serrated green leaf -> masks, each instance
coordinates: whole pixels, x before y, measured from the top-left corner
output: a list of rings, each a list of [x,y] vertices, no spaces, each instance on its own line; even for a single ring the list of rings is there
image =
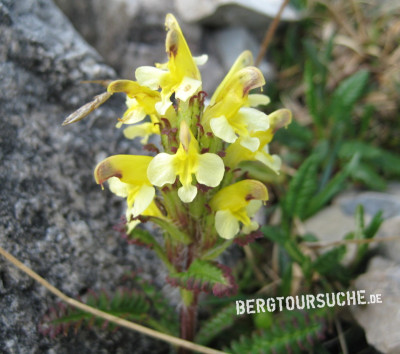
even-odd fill
[[[336,121],[346,119],[350,116],[352,110],[354,105],[362,96],[364,92],[369,79],[369,72],[366,70],[360,70],[354,74],[341,82],[337,88],[334,92],[332,96],[332,102],[330,106],[330,112],[334,117]]]
[[[355,216],[357,225],[357,229],[356,231],[355,238],[362,239],[370,239],[374,237],[379,229],[383,221],[382,211],[376,213],[366,228],[364,225],[364,219],[363,206],[359,205]],[[363,259],[369,248],[369,244],[362,244],[358,246],[356,259],[354,263],[356,267]]]
[[[288,352],[297,353],[303,352],[305,349],[312,350],[314,340],[317,340],[318,336],[322,334],[324,330],[323,320],[318,316],[306,314],[297,311],[293,312],[285,312],[285,317],[280,321],[280,325],[272,326],[267,330],[258,330],[250,336],[243,336],[238,340],[232,341],[229,349],[225,349],[226,353],[286,353]]]
[[[223,269],[224,266],[198,259],[195,259],[186,272],[177,272],[169,274],[168,278],[168,282],[175,286],[179,286],[185,289],[201,292],[200,291],[208,292],[212,291],[215,295],[219,296],[221,294],[229,294],[236,290],[236,285],[233,281],[233,277],[229,277]]]
[[[232,326],[238,317],[236,311],[236,304],[234,303],[219,311],[219,312],[209,319],[203,323],[195,338],[195,342],[199,344],[206,345],[213,339],[226,329]]]
[[[352,159],[345,167],[342,171],[338,172],[326,185],[319,193],[312,198],[307,206],[306,210],[304,214],[304,218],[308,218],[316,213],[338,193],[344,188],[344,184],[349,175],[351,170],[357,168],[359,161],[359,157],[356,153]]]
[[[222,240],[224,241],[220,241],[220,243],[209,250],[202,256],[201,255],[201,259],[206,261],[209,260],[213,260],[216,258],[226,250],[233,242],[233,240]]]
[[[158,217],[156,217],[150,216],[149,219],[154,223],[158,225],[171,236],[173,240],[180,242],[184,244],[189,244],[191,241],[190,237],[182,231],[172,223],[170,221],[162,219]]]
[[[309,127],[304,126],[300,125],[297,121],[293,120],[287,129],[281,129],[277,131],[274,137],[274,140],[295,150],[301,150],[308,149],[311,145],[313,141],[313,134]]]
[[[376,237],[375,236],[384,220],[383,217],[383,213],[382,211],[378,211],[380,212],[376,213],[368,225],[364,230],[364,234],[366,239],[370,239],[374,237]]]
[[[304,79],[306,86],[305,97],[307,106],[314,123],[318,128],[322,128],[321,116],[318,107],[318,99],[314,82],[314,74],[313,67],[310,61],[306,61],[304,71]]]
[[[305,215],[306,207],[317,188],[317,171],[319,160],[315,155],[312,155],[304,161],[290,182],[287,194],[282,204],[283,211],[290,217],[298,216],[301,218]]]
[[[378,169],[382,169],[384,173],[394,176],[400,176],[400,155],[388,151],[381,148],[376,147],[370,144],[360,141],[353,140],[343,143],[339,152],[339,156],[343,159],[347,159],[354,155],[356,152],[360,154],[362,161],[367,162],[371,165]]]
[[[138,293],[134,291],[126,291],[118,289],[116,293],[110,296],[103,291],[98,294],[94,293],[87,295],[85,303],[104,312],[136,322],[146,323],[149,318],[148,314],[150,307],[143,294]],[[116,326],[114,325],[109,325],[107,321],[75,308],[63,306],[59,306],[59,308],[51,312],[44,321],[41,326],[43,333],[67,333],[71,327],[75,326],[77,330],[82,325],[90,327],[94,325],[99,326]]]
[[[266,225],[261,227],[261,230],[265,237],[266,237],[273,242],[283,246],[288,237],[288,236],[280,227],[276,226],[275,226]]]
[[[168,269],[170,271],[174,271],[174,267],[173,266],[168,259],[168,258],[164,250],[152,235],[146,230],[140,228],[136,228],[132,230],[128,236],[129,240],[130,239],[138,240],[141,243],[151,248],[155,251],[157,255],[164,263]],[[153,218],[156,219],[160,219],[158,218]]]
[[[337,270],[340,265],[340,262],[343,258],[346,253],[346,248],[343,244],[342,246],[336,247],[319,256],[313,263],[313,268],[317,271],[322,275],[330,275]]]
[[[359,163],[356,169],[353,169],[350,173],[352,180],[362,183],[370,189],[381,191],[387,188],[386,180],[382,178],[371,166],[364,163]]]

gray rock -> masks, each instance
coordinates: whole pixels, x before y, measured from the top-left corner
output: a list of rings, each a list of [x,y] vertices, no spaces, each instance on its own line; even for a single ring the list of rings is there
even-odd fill
[[[56,0],[56,2],[78,30],[88,41],[105,59],[110,65],[116,69],[120,77],[133,79],[134,70],[140,65],[152,65],[156,62],[162,61],[166,58],[164,40],[165,42],[165,15],[169,12],[174,12],[174,8],[171,2],[160,0],[90,0],[86,1],[74,0]],[[193,51],[196,52],[196,46],[192,43],[199,43],[201,34],[200,27],[195,25],[185,25],[181,24]]]
[[[316,235],[322,242],[333,242],[342,240],[345,235],[355,230],[356,226],[354,216],[358,205],[362,205],[364,209],[365,222],[368,223],[376,213],[382,210],[385,221],[382,225],[376,237],[385,237],[397,235],[400,228],[400,194],[396,194],[396,185],[391,185],[390,193],[364,192],[360,193],[353,191],[348,191],[341,194],[333,201],[332,205],[327,207],[309,219],[304,224],[304,228],[306,232],[310,232]],[[379,245],[383,253],[390,258],[400,262],[400,248],[398,240],[397,241],[385,242]],[[355,253],[356,245],[349,245],[347,254],[344,263],[350,262]],[[376,244],[369,246],[376,247]]]
[[[349,215],[353,215],[358,205],[363,205],[365,214],[372,216],[381,210],[382,210],[384,218],[389,218],[400,215],[400,199],[398,196],[392,195],[388,193],[368,192],[364,192],[354,197],[353,196],[347,197],[342,197],[339,202],[340,206],[344,212]]]
[[[91,117],[73,126],[61,127],[63,119],[82,104],[89,101],[99,90],[91,85],[80,84],[80,80],[106,79],[115,77],[115,73],[102,59],[76,32],[65,17],[50,0],[0,0],[0,103],[0,245],[69,296],[83,295],[88,289],[112,291],[124,284],[120,277],[126,272],[142,269],[144,276],[160,284],[163,279],[163,269],[152,252],[127,245],[112,228],[123,213],[123,201],[113,197],[108,191],[102,192],[93,180],[93,169],[97,162],[106,156],[117,153],[134,153],[138,150],[132,143],[123,141],[121,132],[114,130],[115,119],[121,112],[114,109],[123,107],[123,98],[114,97]],[[72,352],[91,353],[155,352],[168,347],[143,336],[123,329],[113,333],[100,329],[83,330],[65,337],[51,339],[39,334],[38,325],[42,317],[57,300],[45,290],[0,257],[0,351],[7,353],[68,353]]]
[[[371,295],[381,294],[382,303],[369,304],[364,306],[352,306],[351,310],[358,323],[364,328],[368,342],[381,352],[389,354],[396,354],[400,352],[400,338],[398,334],[398,330],[400,326],[400,266],[394,263],[377,256],[370,263],[367,272],[356,279],[354,285],[357,290],[365,290],[366,301],[369,301]]]
[[[346,214],[336,205],[332,205],[325,208],[309,219],[303,224],[305,233],[312,233],[317,237],[319,241],[330,243],[342,240],[346,234],[355,230],[356,226],[354,216]],[[356,245],[348,245],[347,252],[345,257],[343,260],[343,264],[349,264],[353,260],[356,253]],[[321,250],[325,252],[329,250],[331,248],[326,247]]]
[[[381,242],[379,245],[379,247],[383,255],[384,255],[391,260],[396,262],[400,265],[400,216],[399,216],[388,219],[384,222],[379,230],[377,237],[379,238],[386,237],[399,237],[398,240]]]
[[[249,30],[243,27],[230,27],[228,28],[216,31],[215,36],[214,46],[226,72],[228,71],[238,56],[245,50],[250,50],[255,59],[260,48],[260,45]],[[259,67],[268,81],[273,79],[273,73],[272,66],[264,60],[260,63]]]
[[[182,19],[189,22],[200,22],[215,26],[234,25],[242,25],[252,27],[260,27],[265,28],[272,18],[276,16],[282,3],[282,0],[175,0],[175,7]],[[285,21],[294,21],[300,19],[300,14],[289,5],[284,10],[282,14],[281,19]]]
[[[391,182],[387,184],[389,185],[388,186],[386,192],[387,193],[398,198],[400,198],[400,183],[398,182]]]

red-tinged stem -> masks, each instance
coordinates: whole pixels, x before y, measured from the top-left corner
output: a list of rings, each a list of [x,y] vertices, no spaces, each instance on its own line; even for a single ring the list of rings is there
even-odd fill
[[[197,301],[198,303],[197,295],[190,291],[184,290],[181,291],[183,302],[182,306],[180,310],[180,336],[181,338],[189,341],[193,341],[195,336],[197,320]],[[184,348],[180,348],[177,354],[187,354],[190,352]],[[189,301],[191,302],[189,304],[185,303]]]

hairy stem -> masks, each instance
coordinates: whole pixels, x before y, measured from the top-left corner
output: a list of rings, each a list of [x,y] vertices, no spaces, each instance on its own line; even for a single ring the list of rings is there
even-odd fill
[[[193,341],[195,334],[196,330],[197,316],[197,311],[198,299],[197,295],[190,291],[182,289],[181,293],[183,302],[182,306],[180,310],[180,337],[185,340]],[[181,347],[179,353],[180,354],[184,354],[188,353],[187,349]]]

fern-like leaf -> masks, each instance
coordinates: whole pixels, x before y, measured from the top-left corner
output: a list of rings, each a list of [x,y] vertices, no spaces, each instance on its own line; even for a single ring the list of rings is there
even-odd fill
[[[354,74],[341,82],[335,91],[332,96],[332,102],[330,107],[334,117],[336,121],[342,120],[346,117],[350,115],[353,109],[354,105],[362,96],[365,91],[366,86],[368,82],[369,76],[369,72],[365,70],[360,70]]]
[[[362,161],[371,164],[375,168],[382,170],[385,174],[395,176],[400,176],[400,156],[394,153],[372,145],[359,141],[353,140],[355,141],[346,141],[341,147],[339,151],[339,156],[344,159],[348,159],[352,157],[356,151],[358,152]]]
[[[235,294],[237,290],[237,285],[231,273],[231,269],[226,266],[217,263],[200,260],[195,260],[186,272],[176,273],[172,273],[167,277],[167,281],[174,286],[179,286],[186,289],[198,292],[211,292],[217,296],[227,296]]]
[[[317,188],[317,171],[319,160],[317,156],[311,155],[300,167],[290,183],[288,191],[285,199],[283,202],[283,209],[290,218],[297,215],[301,218],[303,217],[306,210],[306,207]]]
[[[338,193],[342,190],[347,179],[351,172],[352,171],[357,168],[359,161],[359,154],[354,154],[350,162],[346,165],[344,169],[336,174],[325,186],[322,190],[313,197],[305,209],[306,209],[303,214],[304,217],[307,218],[313,215],[317,212],[327,203]]]
[[[323,275],[329,275],[336,272],[340,262],[343,258],[346,253],[346,246],[343,245],[332,249],[321,255],[315,260],[313,264],[313,268]]]
[[[224,350],[230,353],[283,353],[294,352],[298,353],[304,350],[311,350],[313,346],[314,341],[322,337],[325,327],[324,321],[317,315],[313,314],[309,315],[299,312],[286,313],[287,314],[280,325],[275,325],[266,330],[258,330],[248,337],[242,337],[240,340],[232,342],[230,348]]]
[[[126,237],[128,243],[133,244],[144,246],[151,249],[152,248],[156,245],[157,245],[157,242],[153,236],[146,230],[137,227],[137,228],[133,229]]]
[[[235,321],[238,317],[236,311],[236,304],[231,304],[221,310],[215,315],[204,323],[196,335],[195,342],[204,345],[206,345],[213,339],[222,332],[233,325]]]
[[[259,230],[255,230],[257,231],[251,232],[252,233],[246,235],[242,235],[242,234],[236,237],[235,237],[233,242],[239,245],[240,246],[244,246],[253,242],[257,239],[261,238],[263,237],[263,233]]]
[[[149,303],[145,298],[143,294],[140,294],[135,291],[131,291],[120,289],[111,297],[104,291],[97,294],[92,292],[87,295],[84,302],[88,305],[110,314],[130,320],[145,323],[147,318],[150,307]],[[90,327],[95,326],[114,329],[116,325],[110,324],[104,320],[75,308],[69,307],[62,303],[54,307],[45,315],[39,328],[40,332],[51,337],[55,337],[61,333],[65,335],[73,328],[75,332],[83,325]]]

